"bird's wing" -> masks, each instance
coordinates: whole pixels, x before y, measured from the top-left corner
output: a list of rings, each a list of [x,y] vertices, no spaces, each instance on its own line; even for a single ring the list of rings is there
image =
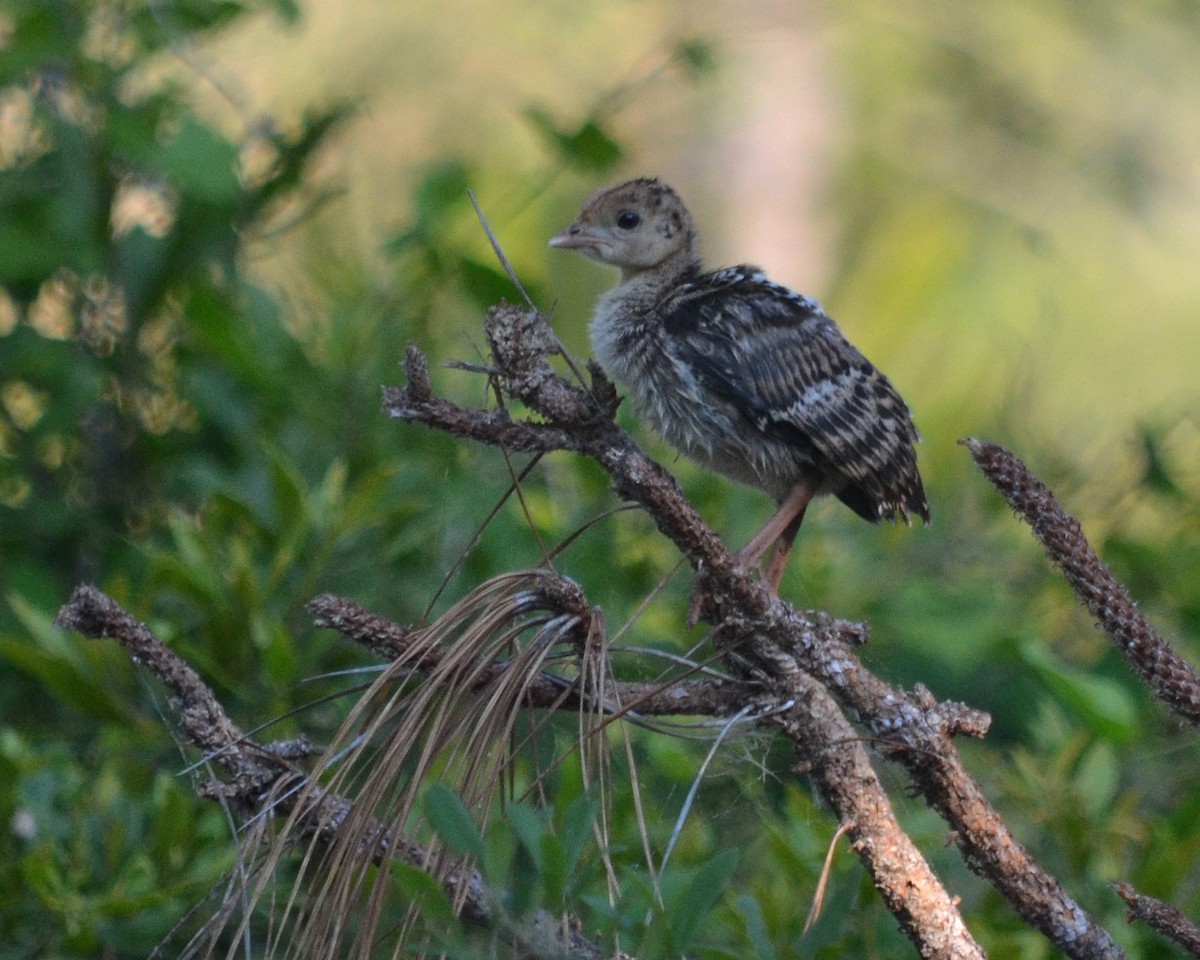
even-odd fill
[[[711,273],[685,286],[663,306],[662,321],[705,388],[733,403],[760,431],[785,440],[800,433],[838,473],[864,490],[887,513],[915,511],[927,515],[912,445],[919,437],[906,405],[893,386],[844,336],[816,302],[767,280],[755,268],[741,267]]]

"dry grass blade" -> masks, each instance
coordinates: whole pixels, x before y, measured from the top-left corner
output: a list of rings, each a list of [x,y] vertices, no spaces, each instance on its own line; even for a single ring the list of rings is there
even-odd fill
[[[851,823],[841,823],[831,839],[810,908],[801,934],[807,934],[820,915],[822,910],[837,844],[842,837],[855,826]]]
[[[267,956],[375,956],[382,938],[396,938],[395,951],[403,949],[404,929],[394,927],[395,892],[386,862],[391,857],[414,858],[454,895],[457,907],[487,903],[469,864],[449,854],[428,824],[420,803],[426,787],[436,781],[454,788],[481,829],[522,778],[536,780],[538,773],[515,763],[513,744],[529,738],[516,736],[515,724],[530,685],[543,678],[548,656],[565,648],[578,654],[603,631],[575,586],[549,570],[512,572],[487,581],[413,636],[404,651],[357,701],[323,756],[271,849],[264,875],[279,875],[284,850],[300,839],[307,849],[296,868],[294,883],[272,918],[275,934]],[[317,831],[299,826],[318,799],[333,794],[354,799],[342,818]],[[268,889],[260,882],[254,896],[261,901]],[[530,722],[546,723],[545,713]]]

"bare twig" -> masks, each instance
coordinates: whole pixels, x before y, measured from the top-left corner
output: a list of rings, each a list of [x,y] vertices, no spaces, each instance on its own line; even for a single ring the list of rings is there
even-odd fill
[[[1129,883],[1119,882],[1113,885],[1114,890],[1129,907],[1128,918],[1130,922],[1140,920],[1145,922],[1152,928],[1187,951],[1192,957],[1200,957],[1200,927],[1190,920],[1177,909],[1155,898],[1138,894]]]
[[[532,310],[537,310],[537,307],[524,288],[516,272],[503,250],[473,191],[468,189],[468,196],[483,230],[497,258],[508,277],[527,305]],[[555,352],[561,356],[581,384],[586,382],[574,359],[555,335]]]
[[[467,194],[479,221],[499,262],[510,280],[529,308],[536,310],[536,306],[525,290],[516,272],[507,258],[498,240],[479,203],[473,190],[468,190]]]
[[[949,738],[955,733],[982,733],[987,721],[964,708],[902,693],[873,678],[850,652],[844,640],[862,633],[821,615],[802,616],[766,590],[740,566],[682,496],[670,475],[647,457],[611,419],[616,400],[610,384],[594,369],[592,391],[579,391],[553,372],[545,358],[553,345],[540,315],[503,305],[491,311],[487,331],[503,390],[544,416],[545,423],[489,423],[485,412],[456,408],[453,414],[430,399],[415,398],[411,388],[385,390],[385,410],[398,418],[428,423],[456,434],[491,443],[514,441],[548,451],[559,431],[571,437],[561,448],[593,456],[609,473],[619,494],[641,505],[660,530],[679,547],[692,566],[707,577],[705,619],[721,624],[719,640],[731,664],[741,663],[744,677],[784,677],[783,667],[818,681],[854,710],[875,735],[897,744],[894,754],[917,778],[923,792],[948,798],[938,807],[955,829],[968,863],[996,883],[1018,910],[1072,957],[1122,957],[1114,943],[1019,846],[963,769]],[[838,816],[856,824],[856,848],[879,884],[899,884],[883,894],[924,956],[947,956],[944,919],[954,908],[936,880],[918,892],[932,899],[917,906],[909,899],[914,893],[901,879],[909,853],[897,856],[894,875],[867,856],[890,846],[892,837],[870,808],[878,794],[862,789],[847,727],[828,740],[839,747],[822,760],[826,792],[843,797]],[[963,930],[955,948],[977,950]]]
[[[195,671],[108,596],[91,586],[80,586],[59,613],[55,624],[95,639],[113,638],[129,651],[134,660],[175,694],[175,712],[188,739],[232,777],[219,784],[208,784],[203,793],[221,797],[248,817],[267,810],[275,817],[289,817],[295,826],[292,839],[306,839],[324,847],[341,840],[344,826],[357,820],[360,859],[379,865],[395,858],[423,868],[432,861],[430,850],[371,819],[364,823],[354,801],[323,788],[281,757],[279,752],[249,741],[230,720],[212,692]],[[530,924],[528,940],[519,945],[526,957],[566,956],[597,960],[607,954],[583,936],[575,923],[563,923],[543,912]],[[484,883],[475,871],[460,871],[446,878],[447,890],[461,905],[461,917],[483,927],[491,924],[492,913]]]
[[[1194,726],[1200,726],[1200,679],[1193,667],[1177,654],[1138,609],[1128,591],[1119,583],[1089,544],[1077,520],[1064,512],[1051,492],[1028,469],[1022,461],[1001,445],[971,439],[963,440],[978,465],[1012,508],[1026,521],[1054,564],[1060,569],[1080,599],[1152,693],[1178,715]]]

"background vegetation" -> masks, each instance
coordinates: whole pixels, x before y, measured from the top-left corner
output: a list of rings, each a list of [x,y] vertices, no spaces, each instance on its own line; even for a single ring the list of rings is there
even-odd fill
[[[273,733],[327,735],[340,716],[336,701],[290,717],[289,711],[351,681],[329,675],[365,661],[308,624],[301,605],[318,592],[341,592],[402,622],[421,620],[488,575],[525,565],[616,502],[595,468],[562,457],[543,464],[473,543],[510,479],[503,457],[389,422],[379,413],[379,384],[399,382],[404,341],[417,340],[434,359],[478,359],[482,308],[513,292],[492,261],[464,194],[474,188],[535,299],[554,308],[565,342],[583,355],[588,304],[611,277],[543,248],[588,191],[629,173],[660,172],[694,201],[714,263],[754,257],[782,280],[820,297],[857,343],[893,377],[916,411],[936,523],[929,530],[871,529],[831,503],[812,512],[784,594],[874,626],[866,657],[882,676],[992,711],[993,735],[970,749],[975,770],[1028,847],[1141,958],[1170,954],[1143,930],[1126,928],[1108,882],[1121,878],[1200,917],[1195,741],[1150,703],[953,441],[966,433],[1009,443],[1050,482],[1120,576],[1194,663],[1200,656],[1200,448],[1195,371],[1200,349],[1200,172],[1197,168],[1200,8],[1196,3],[835,4],[605,3],[585,5],[332,4],[17,0],[0,15],[0,806],[0,955],[141,957],[219,882],[232,861],[231,827],[217,806],[196,800],[153,690],[117,650],[56,632],[48,624],[77,581],[96,581],[196,664],[244,726],[280,716]],[[803,938],[799,933],[833,823],[767,740],[725,745],[702,787],[665,881],[682,898],[694,873],[728,881],[692,930],[643,929],[637,893],[610,912],[595,864],[584,855],[568,893],[591,925],[627,928],[628,947],[709,955],[892,956],[907,950],[852,857],[837,859],[824,918]],[[605,607],[614,633],[677,559],[640,516],[622,512],[589,529],[559,564]],[[902,814],[993,956],[1040,958],[1052,952],[956,861],[932,815],[899,799]],[[639,731],[634,739],[651,834],[661,851],[706,746]],[[672,463],[706,517],[737,543],[769,512],[761,497]],[[680,650],[689,578],[677,578],[629,627],[624,642]],[[632,817],[612,829],[631,879],[640,864]],[[443,369],[434,375],[448,392],[483,399],[479,379]],[[567,785],[550,803],[562,813],[576,796]]]

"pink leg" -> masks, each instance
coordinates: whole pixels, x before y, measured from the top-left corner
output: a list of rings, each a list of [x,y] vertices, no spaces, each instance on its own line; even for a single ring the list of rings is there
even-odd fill
[[[738,562],[744,566],[753,567],[758,563],[764,553],[775,543],[776,548],[764,577],[770,591],[776,595],[792,545],[797,535],[807,507],[813,496],[813,490],[800,484],[792,490],[768,522],[737,554]],[[689,629],[698,622],[705,595],[701,576],[693,590],[686,621]]]
[[[776,512],[763,527],[737,554],[738,561],[745,566],[752,566],[756,564],[771,545],[778,541],[784,553],[783,560],[785,562],[802,520],[806,509],[813,496],[813,490],[804,484],[796,486],[779,506]],[[776,564],[772,560],[772,568]]]
[[[786,569],[788,558],[804,517],[806,505],[801,507],[791,522],[785,529],[778,539],[774,552],[768,565],[765,577],[769,589],[772,594],[778,594],[778,588]]]

